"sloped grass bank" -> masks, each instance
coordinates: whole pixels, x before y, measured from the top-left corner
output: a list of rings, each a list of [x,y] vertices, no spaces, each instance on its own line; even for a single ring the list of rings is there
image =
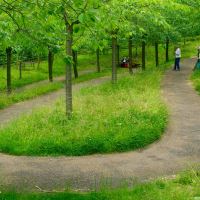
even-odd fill
[[[122,152],[141,148],[151,143],[160,138],[166,126],[168,116],[166,107],[161,99],[160,90],[160,84],[162,76],[162,71],[152,71],[140,72],[133,76],[127,76],[120,79],[116,85],[108,83],[98,86],[93,86],[83,89],[74,96],[74,111],[72,120],[67,120],[65,113],[65,105],[63,99],[50,107],[46,107],[39,110],[35,110],[31,115],[26,115],[11,123],[7,127],[0,129],[0,151],[11,154],[22,155],[69,155],[78,156],[99,153]]]
[[[82,193],[74,193],[70,192],[46,194],[42,193],[23,194],[12,192],[2,192],[0,195],[0,200],[191,200],[198,200],[200,197],[200,175],[199,171],[193,171],[189,172],[186,172],[179,175],[174,179],[170,180],[168,179],[164,179],[156,180],[152,182],[144,184],[137,185],[132,188],[112,189],[105,189],[98,192]]]
[[[195,88],[199,95],[200,95],[200,70],[195,70],[191,76],[191,79]]]

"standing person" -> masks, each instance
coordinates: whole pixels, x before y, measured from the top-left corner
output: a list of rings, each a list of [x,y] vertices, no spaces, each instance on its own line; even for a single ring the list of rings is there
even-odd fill
[[[174,70],[176,70],[180,71],[180,64],[181,54],[181,50],[178,46],[175,51],[175,61]]]
[[[197,49],[197,61],[193,70],[198,69],[200,69],[200,45]]]

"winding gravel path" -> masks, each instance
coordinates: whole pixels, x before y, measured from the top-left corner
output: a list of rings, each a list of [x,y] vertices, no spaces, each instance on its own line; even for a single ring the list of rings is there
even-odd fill
[[[70,186],[73,189],[82,190],[93,189],[102,184],[111,184],[116,186],[124,180],[133,181],[139,180],[139,181],[164,175],[170,175],[191,165],[200,162],[200,124],[199,120],[200,106],[200,98],[193,89],[188,79],[188,77],[194,65],[195,60],[187,59],[182,64],[182,70],[179,72],[169,70],[165,75],[162,87],[163,91],[163,95],[169,107],[171,112],[169,125],[163,138],[159,141],[142,150],[127,153],[103,155],[97,155],[81,157],[59,157],[55,158],[47,157],[19,157],[0,154],[0,185],[7,186],[17,189],[32,190],[37,190],[38,187],[44,189],[51,190],[56,189],[61,190]],[[26,113],[31,108],[49,102],[61,95],[63,91],[59,91],[36,99],[15,105],[7,109],[0,112],[0,120],[2,123],[9,120],[25,111]],[[85,84],[94,84],[92,82]]]

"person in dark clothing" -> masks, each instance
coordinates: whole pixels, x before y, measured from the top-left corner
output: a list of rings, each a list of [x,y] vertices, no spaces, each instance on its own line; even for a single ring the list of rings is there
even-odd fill
[[[179,71],[180,71],[180,64],[181,54],[181,50],[178,46],[175,51],[175,61],[174,70]]]

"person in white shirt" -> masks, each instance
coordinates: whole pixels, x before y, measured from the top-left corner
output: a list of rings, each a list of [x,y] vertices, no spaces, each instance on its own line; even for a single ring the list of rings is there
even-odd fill
[[[181,50],[178,46],[175,51],[175,61],[174,70],[176,70],[180,71],[180,64],[181,54]]]

